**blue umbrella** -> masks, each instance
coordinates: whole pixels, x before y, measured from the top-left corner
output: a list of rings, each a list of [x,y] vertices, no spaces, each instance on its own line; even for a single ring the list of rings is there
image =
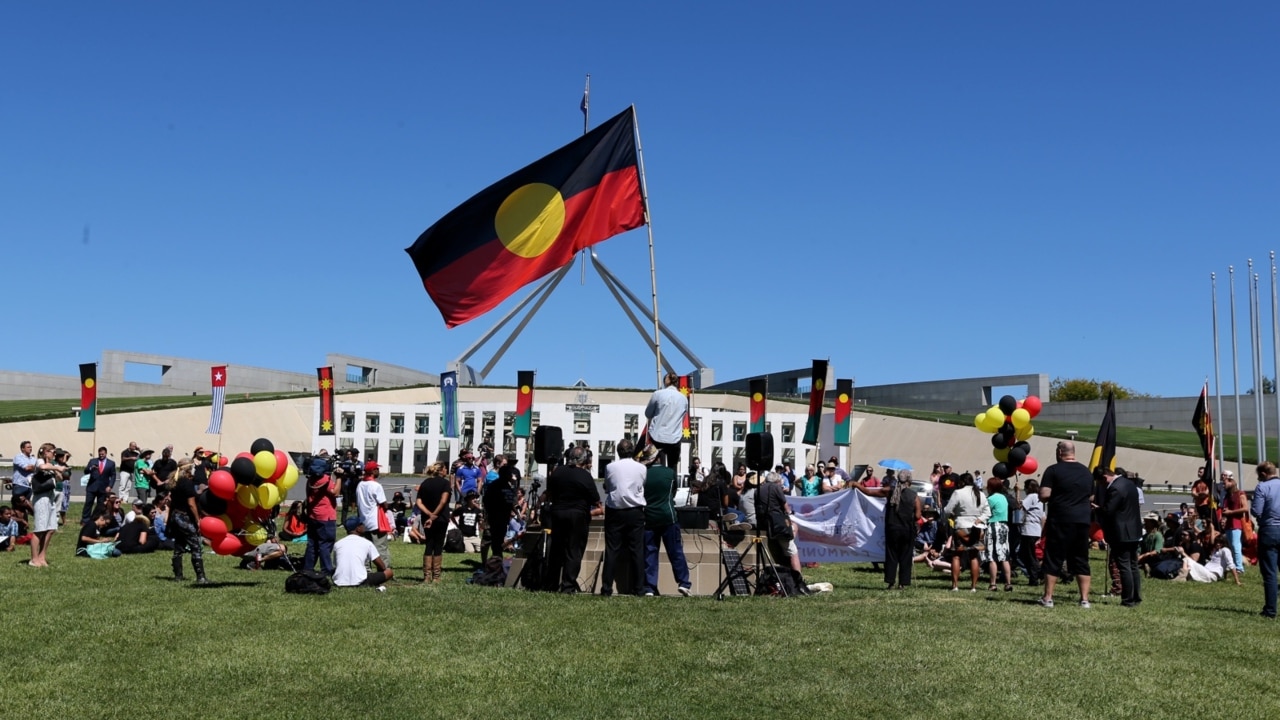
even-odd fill
[[[910,465],[904,461],[892,458],[887,458],[879,461],[879,465],[883,468],[897,471],[904,470],[910,470],[912,469]]]

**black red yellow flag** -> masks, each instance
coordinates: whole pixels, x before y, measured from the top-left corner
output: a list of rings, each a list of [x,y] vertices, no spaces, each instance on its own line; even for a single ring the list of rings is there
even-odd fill
[[[336,429],[334,419],[334,393],[333,370],[332,366],[317,368],[319,396],[319,420],[318,435],[336,435]]]
[[[528,438],[532,433],[532,409],[535,371],[518,371],[516,409],[513,425],[513,437]]]
[[[1114,393],[1109,393],[1105,413],[1097,437],[1089,465],[1091,471],[1100,465],[1111,470],[1115,470],[1116,464],[1115,458],[1116,452],[1116,425]]]
[[[802,443],[808,445],[817,445],[826,387],[825,383],[828,367],[828,360],[813,360],[808,415]]]
[[[766,399],[767,389],[767,379],[756,379],[749,382],[749,390],[750,395],[749,414],[750,423],[749,428],[749,433],[765,432]]]
[[[691,379],[689,375],[681,375],[678,379],[678,389],[686,397],[686,410],[683,417],[682,424],[682,442],[691,442],[691,433],[690,414],[692,407],[692,390]]]
[[[629,108],[577,140],[484,189],[429,227],[407,250],[426,288],[449,327],[454,327],[489,311],[523,286],[554,271],[572,261],[577,251],[644,224],[646,219],[637,166],[634,108]]]
[[[91,432],[96,429],[96,403],[97,399],[96,376],[96,363],[80,364],[81,394],[80,411],[78,425],[78,431],[86,431]]]
[[[1214,469],[1214,457],[1216,440],[1212,418],[1208,404],[1207,381],[1202,389],[1199,399],[1193,414],[1192,424],[1196,431],[1200,441],[1205,462],[1204,471],[1204,480],[1212,488],[1215,476]]]
[[[853,398],[853,379],[837,379],[836,395],[834,417],[834,444],[838,446],[846,446],[850,445],[851,427],[851,410]]]

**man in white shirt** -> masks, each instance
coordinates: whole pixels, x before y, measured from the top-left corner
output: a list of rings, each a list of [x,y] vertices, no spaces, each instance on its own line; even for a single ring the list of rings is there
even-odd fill
[[[649,420],[648,433],[650,441],[666,454],[668,467],[676,469],[680,459],[684,417],[688,410],[688,398],[678,389],[679,377],[674,373],[668,373],[664,380],[664,387],[652,394],[645,411],[645,417]]]
[[[346,520],[347,535],[341,540],[334,544],[335,568],[333,579],[334,584],[339,587],[357,587],[362,586],[377,587],[379,591],[385,591],[385,583],[394,577],[393,571],[383,560],[374,544],[364,537],[365,526],[358,517],[352,516]],[[371,563],[376,567],[376,571],[370,573],[367,566]]]
[[[619,583],[619,591],[642,596],[644,589],[645,560],[644,555],[644,517],[645,505],[644,486],[648,470],[646,466],[635,459],[636,443],[629,438],[623,438],[617,445],[618,459],[607,466],[604,487],[606,493],[604,528],[605,549],[602,572],[601,596],[611,596],[614,589],[614,579],[620,564],[623,571],[623,581]]]
[[[379,532],[379,516],[385,512],[387,500],[384,489],[378,480],[380,468],[375,461],[370,460],[365,463],[363,480],[356,487],[356,497],[359,517],[365,528],[365,537],[373,543],[386,566],[390,568],[389,542],[390,532]]]

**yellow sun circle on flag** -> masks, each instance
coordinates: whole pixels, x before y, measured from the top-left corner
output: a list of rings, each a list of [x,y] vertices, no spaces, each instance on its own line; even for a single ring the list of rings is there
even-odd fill
[[[531,390],[529,386],[525,385],[527,386],[522,386],[520,389],[521,394],[529,394]]]
[[[815,388],[820,391],[824,389],[824,382],[821,378],[814,381]]]
[[[845,393],[841,393],[838,398],[839,402],[844,403],[849,402],[849,396]]]
[[[84,382],[84,387],[92,389],[95,384],[94,380],[91,378],[87,378]]]
[[[564,224],[566,214],[564,200],[556,187],[542,183],[531,183],[515,190],[500,205],[495,218],[495,226],[498,236],[506,248],[515,254],[525,258],[535,258],[544,253],[558,237]]]
[[[763,398],[763,395],[760,393],[756,393],[752,395],[752,400],[756,402],[760,402]]]

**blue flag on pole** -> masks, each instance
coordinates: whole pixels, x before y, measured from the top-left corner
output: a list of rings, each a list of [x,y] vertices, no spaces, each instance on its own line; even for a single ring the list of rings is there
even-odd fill
[[[441,374],[442,433],[444,437],[453,438],[459,437],[458,424],[457,389],[457,374],[454,370]]]

